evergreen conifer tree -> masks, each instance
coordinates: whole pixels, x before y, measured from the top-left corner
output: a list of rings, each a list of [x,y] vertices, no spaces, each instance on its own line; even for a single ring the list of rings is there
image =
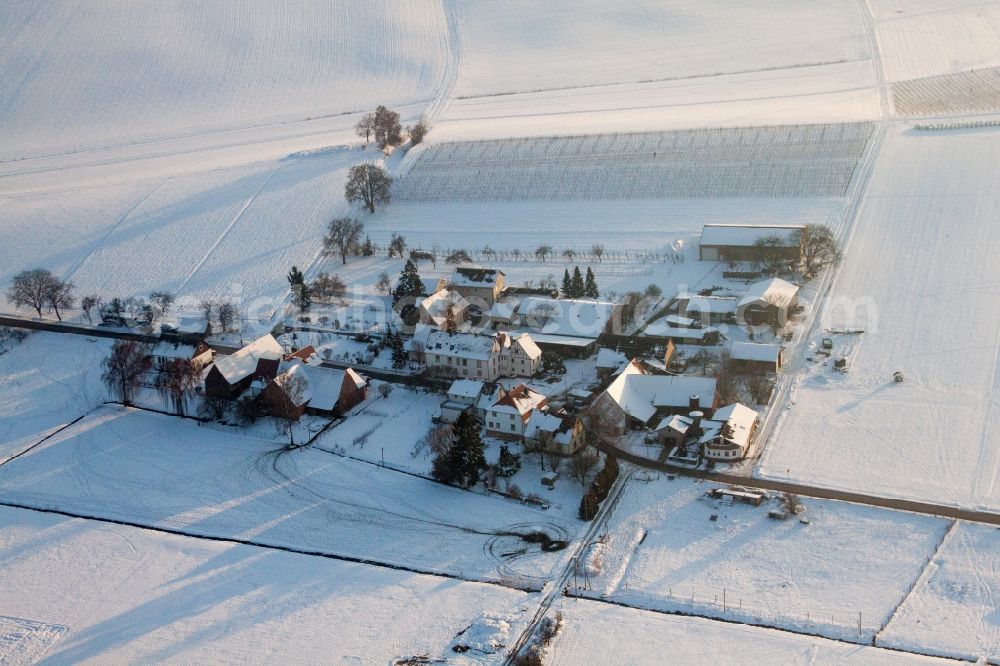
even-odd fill
[[[599,290],[594,273],[589,266],[587,268],[584,289],[584,295],[589,298],[599,298]]]
[[[574,298],[578,298],[584,296],[585,292],[585,284],[583,276],[578,266],[575,266],[573,274],[570,282],[571,290],[571,296]]]

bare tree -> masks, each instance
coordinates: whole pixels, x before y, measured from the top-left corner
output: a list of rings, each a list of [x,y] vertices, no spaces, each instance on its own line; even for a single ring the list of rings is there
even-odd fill
[[[386,294],[390,293],[392,287],[391,283],[391,279],[388,273],[383,271],[379,276],[375,284],[375,289],[380,292]]]
[[[337,274],[331,275],[325,272],[321,272],[312,283],[309,289],[311,295],[317,300],[324,302],[329,302],[334,299],[342,299],[346,293],[347,287],[343,280]]]
[[[708,374],[708,371],[714,361],[716,360],[714,355],[706,349],[700,349],[697,353],[693,354],[688,360],[690,364],[701,369],[701,373],[703,376]]]
[[[388,247],[388,252],[389,258],[398,254],[399,258],[403,258],[406,245],[405,237],[397,233],[393,233]]]
[[[595,257],[596,261],[601,262],[604,254],[604,249],[603,245],[598,244],[594,244],[591,249],[591,254]]]
[[[720,401],[724,404],[732,403],[738,400],[739,396],[738,391],[739,387],[739,383],[736,376],[726,367],[720,368],[715,377],[716,381],[716,389],[719,395]]]
[[[364,164],[351,167],[345,189],[345,197],[348,202],[355,203],[363,203],[370,213],[374,213],[377,205],[388,205],[391,200],[391,186],[394,179],[387,174],[383,168],[373,164]]]
[[[362,116],[355,127],[356,134],[360,137],[364,137],[366,144],[370,139],[371,135],[374,131],[375,127],[375,117],[374,113],[369,113]]]
[[[562,257],[568,261],[573,261],[576,256],[576,251],[570,248],[566,248],[562,253]]]
[[[135,391],[140,385],[144,374],[148,371],[151,365],[151,360],[149,354],[149,347],[133,340],[120,340],[115,342],[110,354],[103,362],[102,380],[111,392],[115,393],[125,405],[130,405]]]
[[[29,306],[36,310],[38,316],[42,317],[42,307],[48,304],[48,298],[53,282],[57,279],[49,270],[39,268],[20,272],[15,275],[7,293],[8,300],[17,307]]]
[[[154,309],[154,320],[165,316],[176,300],[172,293],[164,291],[155,291],[150,294],[150,301]]]
[[[380,104],[376,109],[373,116],[374,124],[373,132],[374,137],[380,148],[384,150],[388,146],[394,146],[402,143],[402,127],[400,123],[400,117],[398,113],[391,110]]]
[[[407,133],[410,137],[411,145],[416,145],[422,142],[430,127],[427,123],[426,119],[422,118],[414,125],[407,127]]]
[[[756,404],[763,405],[767,404],[770,399],[775,384],[775,380],[772,376],[765,374],[753,374],[745,377],[743,382],[744,386],[751,397]]]
[[[811,224],[798,231],[794,232],[793,239],[801,247],[803,272],[806,277],[812,277],[824,268],[835,266],[842,260],[842,252],[838,242],[828,227],[820,224]]]
[[[784,240],[779,236],[773,235],[759,238],[755,241],[751,250],[751,254],[755,262],[762,271],[768,274],[773,274],[777,272],[786,261],[784,254]]]
[[[215,302],[210,299],[204,299],[200,301],[198,306],[206,322],[210,324],[212,320],[212,314],[216,306]]]
[[[570,460],[570,474],[582,485],[586,485],[589,476],[593,469],[595,469],[599,461],[599,454],[593,449],[589,447],[584,447],[577,452]]]
[[[101,300],[97,295],[89,295],[81,298],[81,308],[87,318],[88,322],[92,323],[92,310],[95,308],[100,308]]]
[[[69,308],[73,306],[75,299],[72,293],[74,286],[72,282],[66,281],[53,277],[47,290],[46,297],[47,303],[55,312],[57,319],[61,321],[61,317],[60,308]]]
[[[238,311],[236,305],[230,301],[226,301],[219,304],[217,308],[217,313],[221,329],[224,333],[230,330],[236,318]]]
[[[350,218],[337,218],[330,221],[327,234],[323,242],[323,253],[327,255],[341,255],[342,263],[346,265],[346,256],[357,243],[360,236],[363,232],[364,226],[361,222]]]
[[[289,437],[289,447],[295,447],[294,433],[296,424],[300,417],[308,388],[308,384],[301,373],[286,372],[275,378],[275,382],[281,390],[281,398],[273,403],[270,408],[272,415],[278,419],[280,429]]]
[[[200,370],[192,360],[183,358],[175,358],[167,361],[160,368],[156,378],[156,387],[163,396],[171,401],[178,415],[184,416],[186,399],[188,395],[198,383],[200,376]]]
[[[546,257],[552,254],[553,250],[552,246],[543,244],[537,248],[534,253],[536,257],[538,257],[543,263],[546,259]]]

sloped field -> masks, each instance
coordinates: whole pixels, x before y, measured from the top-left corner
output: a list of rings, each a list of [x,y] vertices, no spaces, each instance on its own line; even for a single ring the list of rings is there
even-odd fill
[[[0,127],[4,127],[0,159],[8,160],[271,123],[282,123],[369,109],[378,104],[398,105],[430,102],[441,83],[447,51],[445,20],[439,3],[402,0],[305,0],[292,3],[238,5],[194,0],[166,3],[74,3],[62,1],[4,3],[0,32]]]
[[[450,143],[428,146],[417,156],[409,172],[398,183],[395,193],[396,202],[493,201],[578,198],[586,199],[776,197],[843,196],[873,128],[869,123],[839,124],[602,135],[540,139],[520,139]]]
[[[983,70],[924,78],[896,83],[892,85],[893,106],[898,114],[911,116],[990,112],[1000,110],[1000,68],[995,67]]]

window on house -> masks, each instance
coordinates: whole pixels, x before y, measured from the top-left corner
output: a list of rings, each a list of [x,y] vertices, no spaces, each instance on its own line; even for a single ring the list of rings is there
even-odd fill
[[[512,424],[511,426],[511,430],[512,432],[516,431],[516,426]]]

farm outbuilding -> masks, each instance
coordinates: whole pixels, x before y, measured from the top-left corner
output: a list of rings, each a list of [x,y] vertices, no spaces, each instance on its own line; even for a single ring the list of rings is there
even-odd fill
[[[779,345],[742,342],[734,342],[732,345],[730,358],[736,369],[745,372],[777,372],[783,362],[783,348]]]
[[[801,249],[796,237],[796,232],[802,229],[804,225],[743,225],[709,224],[703,227],[699,250],[699,260],[704,261],[755,261],[754,246],[761,239],[775,238],[779,241],[775,248],[775,252],[788,261],[798,261],[801,257]]]
[[[780,278],[771,278],[752,284],[742,299],[738,302],[736,316],[738,322],[752,326],[767,325],[773,325],[782,326],[788,320],[788,311],[797,304],[799,287]]]

